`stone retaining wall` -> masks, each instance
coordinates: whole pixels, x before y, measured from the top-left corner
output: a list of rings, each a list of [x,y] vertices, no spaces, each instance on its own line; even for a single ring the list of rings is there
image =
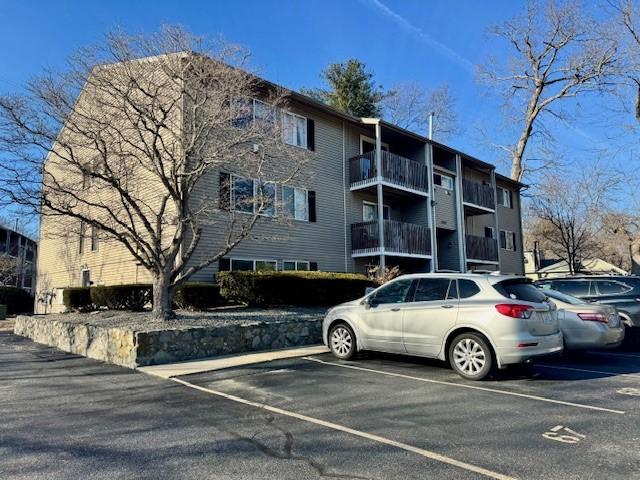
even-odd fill
[[[96,325],[50,319],[45,316],[17,316],[15,323],[14,332],[40,343],[68,352],[130,368],[204,358],[244,352],[274,349],[321,343],[321,319],[313,320],[258,322],[247,325],[234,325],[218,327],[195,327],[148,331],[138,331],[122,328],[107,328]]]

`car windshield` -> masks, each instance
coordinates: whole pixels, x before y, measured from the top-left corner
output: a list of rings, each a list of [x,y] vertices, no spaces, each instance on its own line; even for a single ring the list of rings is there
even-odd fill
[[[555,290],[546,289],[542,292],[549,297],[571,305],[581,305],[587,303],[580,299],[560,292]]]
[[[510,299],[519,300],[536,303],[540,303],[546,301],[546,295],[541,290],[537,288],[528,279],[514,279],[510,280],[504,280],[492,286],[503,296]]]

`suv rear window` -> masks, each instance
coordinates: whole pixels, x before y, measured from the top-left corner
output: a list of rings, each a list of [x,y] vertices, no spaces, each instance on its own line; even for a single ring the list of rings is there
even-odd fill
[[[546,300],[546,295],[529,281],[524,279],[516,279],[512,280],[505,280],[492,286],[503,296],[510,299],[519,300],[536,303],[540,303]]]
[[[612,295],[623,294],[629,292],[633,290],[633,286],[623,281],[597,280],[594,282],[597,286],[598,292],[601,295]]]

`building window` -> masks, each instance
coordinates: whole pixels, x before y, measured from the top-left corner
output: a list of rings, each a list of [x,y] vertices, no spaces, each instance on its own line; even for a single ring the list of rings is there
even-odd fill
[[[79,240],[78,254],[83,254],[84,252],[84,246],[85,234],[86,226],[84,221],[80,221]]]
[[[98,249],[98,231],[97,227],[93,226],[91,228],[91,251],[97,251]]]
[[[495,238],[494,233],[494,228],[489,226],[485,226],[484,229],[484,234],[485,238],[491,238],[491,239]]]
[[[283,261],[283,271],[310,271],[310,262],[306,261]]]
[[[235,211],[247,213],[253,213],[268,216],[275,216],[276,191],[275,184],[266,182],[238,177],[233,176],[232,199],[232,204]]]
[[[91,286],[90,271],[89,269],[83,269],[81,273],[82,284],[80,285],[83,287],[87,287]]]
[[[283,131],[284,141],[290,145],[307,148],[307,118],[290,112],[283,112]]]
[[[0,228],[0,253],[4,253],[7,251],[8,241],[8,231]]]
[[[505,230],[500,230],[500,248],[508,250],[515,251],[516,249],[515,233],[511,231]]]
[[[378,220],[377,204],[371,202],[363,201],[363,221],[365,222]],[[387,205],[383,205],[383,220],[390,220],[390,207]]]
[[[230,269],[233,271],[277,271],[277,260],[257,260],[235,259],[232,258],[230,262]]]
[[[298,220],[305,221],[309,221],[308,212],[308,193],[306,189],[284,186],[282,187],[283,205],[285,216]]]
[[[436,173],[434,173],[434,184],[443,188],[444,189],[449,190],[453,190],[454,188],[454,182],[453,178],[449,176]]]
[[[512,191],[508,190],[501,187],[497,187],[497,201],[498,205],[503,206],[507,208],[512,208]]]

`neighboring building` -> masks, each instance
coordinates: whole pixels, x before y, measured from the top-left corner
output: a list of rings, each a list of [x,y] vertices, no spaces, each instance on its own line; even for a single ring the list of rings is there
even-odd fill
[[[537,258],[532,250],[525,252],[525,275],[534,280],[549,278],[553,278],[566,277],[571,275],[567,261],[556,258],[551,259]],[[627,275],[630,273],[600,258],[595,258],[591,259],[586,259],[580,262],[580,269],[577,273],[583,275],[597,275],[609,274],[620,275]]]
[[[274,193],[278,199],[283,199],[292,222],[283,223],[264,218],[253,228],[258,239],[246,239],[218,263],[200,271],[191,278],[195,281],[212,281],[217,271],[259,269],[365,272],[374,264],[399,265],[404,272],[437,271],[499,270],[505,273],[524,274],[521,219],[520,184],[496,173],[494,166],[418,134],[377,119],[355,118],[298,93],[290,92],[291,108],[277,118],[289,119],[295,134],[283,140],[297,147],[314,151],[313,168],[300,175],[295,186],[276,186]],[[61,290],[68,286],[149,282],[149,277],[122,246],[99,244],[95,231],[74,239],[49,238],[47,234],[52,219],[42,217],[37,290],[54,292],[53,309],[61,307]],[[230,199],[222,208],[233,208],[234,191],[244,195],[254,187],[251,179],[235,178],[226,172],[214,172],[202,182],[203,191],[213,198]],[[204,227],[203,238],[191,261],[198,262],[204,253],[221,249],[224,239],[214,221]],[[230,192],[220,192],[220,186],[231,184]],[[254,105],[263,108],[263,103],[255,100]],[[379,213],[376,205],[384,205]]]
[[[31,293],[34,289],[36,274],[36,260],[37,244],[29,238],[15,231],[0,226],[0,260],[2,272],[0,272],[0,285],[9,286],[16,286],[24,289]],[[6,267],[10,267],[10,272]]]

